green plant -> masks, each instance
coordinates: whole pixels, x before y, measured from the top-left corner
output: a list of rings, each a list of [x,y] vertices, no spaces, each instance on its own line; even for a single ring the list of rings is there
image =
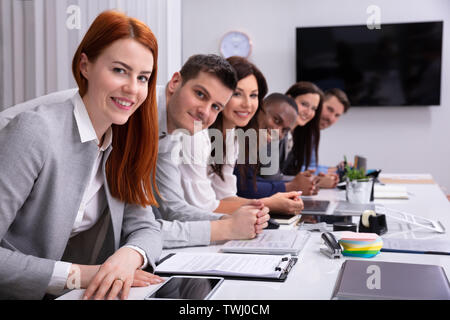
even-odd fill
[[[344,156],[345,166],[345,173],[344,177],[345,179],[347,178],[351,181],[355,180],[364,181],[368,181],[369,179],[370,178],[366,177],[366,173],[364,168],[359,169],[351,167],[348,164],[346,156]]]

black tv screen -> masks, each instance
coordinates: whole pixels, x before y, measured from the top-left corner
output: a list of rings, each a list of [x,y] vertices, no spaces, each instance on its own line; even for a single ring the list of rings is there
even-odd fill
[[[429,22],[381,24],[379,29],[370,29],[365,25],[296,28],[297,52],[297,81],[310,81],[316,84],[324,90],[331,88],[340,88],[346,92],[353,106],[421,106],[440,105],[441,69],[443,21]]]

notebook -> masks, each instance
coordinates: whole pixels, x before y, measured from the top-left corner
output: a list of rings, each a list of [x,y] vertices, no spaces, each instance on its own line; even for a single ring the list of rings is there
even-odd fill
[[[274,213],[270,212],[270,217],[280,224],[283,225],[288,225],[296,223],[301,217],[301,215],[288,215],[284,214]]]
[[[331,299],[375,299],[426,300],[433,299],[446,300],[450,299],[450,287],[449,282],[444,270],[441,266],[433,265],[415,264],[375,261],[347,260],[342,265],[333,294]]]
[[[248,240],[234,240],[226,242],[221,248],[221,252],[241,253],[268,254],[280,255],[287,254],[298,255],[299,253],[304,247],[310,237],[310,232],[306,231],[290,230],[265,230],[260,234],[258,234],[256,238]]]
[[[290,255],[281,256],[277,255],[240,254],[228,253],[197,253],[181,252],[170,254],[162,259],[155,269],[155,274],[162,275],[198,275],[219,276],[231,279],[248,280],[281,281],[285,281],[293,265],[297,262],[297,258]]]

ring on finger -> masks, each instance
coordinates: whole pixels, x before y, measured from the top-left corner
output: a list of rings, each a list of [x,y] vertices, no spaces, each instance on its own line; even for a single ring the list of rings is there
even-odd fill
[[[114,280],[116,281],[121,281],[123,285],[124,281],[121,277],[119,277]]]

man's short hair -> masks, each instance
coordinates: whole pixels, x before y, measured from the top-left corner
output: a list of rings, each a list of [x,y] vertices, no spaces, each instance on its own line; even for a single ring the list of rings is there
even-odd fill
[[[190,57],[183,66],[180,71],[181,76],[182,78],[183,84],[189,80],[197,77],[200,72],[204,72],[215,75],[222,83],[226,87],[234,91],[237,85],[237,77],[235,71],[228,61],[221,57],[217,55],[213,54],[198,54]]]
[[[273,93],[269,95],[263,100],[263,104],[264,108],[269,105],[275,104],[282,103],[284,102],[288,104],[298,113],[298,109],[296,101],[291,97],[287,95],[280,93]]]
[[[328,100],[329,98],[333,96],[337,98],[340,103],[344,106],[344,113],[346,113],[350,107],[350,102],[345,92],[340,89],[336,88],[334,88],[326,90],[324,94],[325,96],[324,100]]]

